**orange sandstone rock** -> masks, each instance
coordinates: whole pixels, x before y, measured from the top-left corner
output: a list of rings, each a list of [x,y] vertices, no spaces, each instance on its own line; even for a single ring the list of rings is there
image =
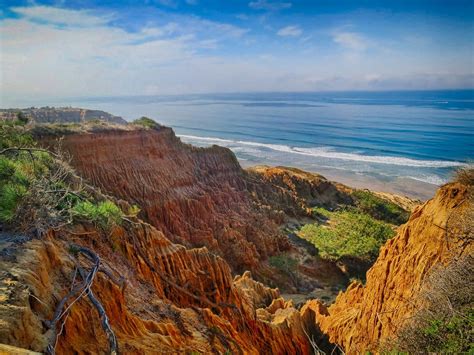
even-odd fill
[[[474,253],[472,244],[462,244],[451,238],[446,238],[446,229],[448,218],[453,215],[462,213],[468,206],[468,188],[458,183],[451,183],[440,188],[433,199],[416,208],[407,223],[399,227],[397,236],[387,242],[381,249],[377,262],[368,270],[366,286],[354,282],[345,292],[339,294],[334,304],[327,308],[315,300],[310,302],[305,306],[316,314],[315,322],[329,337],[331,341],[343,347],[348,355],[376,349],[379,342],[395,335],[398,329],[407,321],[417,308],[416,299],[426,275],[436,265],[449,263],[454,257]]]
[[[74,274],[74,263],[68,247],[73,243],[88,247],[101,257],[102,265],[108,266],[116,278],[123,276],[126,280],[126,287],[122,288],[100,271],[97,275],[91,290],[103,304],[118,340],[120,352],[130,354],[180,353],[188,352],[213,353],[276,353],[307,354],[310,348],[301,326],[301,316],[293,306],[278,299],[279,292],[252,280],[248,273],[233,280],[230,269],[224,260],[208,252],[206,248],[190,249],[171,243],[157,229],[143,223],[116,228],[107,234],[86,226],[67,231],[51,232],[42,240],[30,240],[9,246],[11,259],[1,258],[0,267],[2,284],[0,288],[0,343],[37,351],[44,351],[51,335],[44,321],[50,319],[58,302],[69,290]],[[86,298],[81,298],[72,308],[56,347],[58,353],[99,354],[107,352],[108,344],[100,324],[97,312]],[[83,266],[87,267],[87,260],[82,260]]]

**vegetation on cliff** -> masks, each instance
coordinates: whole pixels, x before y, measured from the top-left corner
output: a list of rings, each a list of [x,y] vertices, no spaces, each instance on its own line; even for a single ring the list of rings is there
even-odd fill
[[[271,272],[287,275],[287,279],[305,271],[318,277],[329,272],[336,263],[324,260],[317,275],[312,263],[322,259],[306,253],[303,264],[297,259],[301,254],[270,239],[274,231],[253,203],[260,200],[247,200],[244,190],[249,182],[241,179],[239,166],[227,164],[225,152],[175,148],[175,140],[164,130],[138,130],[128,135],[130,147],[124,164],[122,131],[100,134],[101,144],[88,151],[92,144],[84,144],[84,137],[91,138],[91,133],[69,137],[83,160],[83,169],[97,185],[115,188],[116,197],[128,187],[129,201],[168,201],[162,206],[150,208],[147,214],[155,213],[155,223],[163,232],[137,219],[131,221],[126,218],[138,212],[137,208],[124,207],[125,202],[115,202],[83,182],[69,167],[63,154],[38,147],[21,121],[0,126],[0,226],[34,232],[41,237],[8,251],[8,260],[0,260],[10,303],[14,306],[15,317],[8,318],[0,311],[5,326],[0,331],[0,341],[14,339],[14,344],[42,351],[49,345],[48,351],[101,353],[107,347],[130,353],[169,352],[298,353],[309,353],[308,341],[322,329],[347,351],[354,343],[362,352],[391,331],[392,320],[398,321],[412,311],[402,299],[409,291],[409,301],[415,300],[413,288],[433,264],[447,260],[446,254],[455,252],[450,245],[445,249],[443,230],[455,230],[469,244],[472,238],[472,218],[450,219],[447,215],[459,216],[465,199],[463,187],[442,189],[436,201],[416,210],[408,225],[400,228],[398,236],[384,245],[378,264],[367,279],[368,286],[353,284],[331,309],[307,307],[300,312],[280,298],[278,292],[252,280],[248,274],[234,278],[227,262],[205,248],[189,249],[168,240],[173,233],[181,237],[186,231],[198,246],[217,244],[213,238],[217,235],[224,251],[230,249],[250,258],[242,265],[250,265],[262,255],[268,257]],[[312,210],[318,223],[304,226],[299,234],[317,246],[321,257],[336,261],[350,256],[373,262],[381,244],[394,235],[394,225],[406,220],[405,211],[366,191],[344,194],[328,181],[314,177],[310,184],[305,173],[293,171],[291,177],[280,168],[280,174],[268,174],[264,183],[253,176],[256,194],[271,197],[264,200],[269,208],[298,205],[302,211],[319,203],[327,207]],[[410,350],[409,343],[424,344],[434,352],[465,352],[472,339],[472,300],[458,282],[472,283],[472,262],[462,273],[434,276],[436,280],[446,280],[438,287],[432,283],[426,303],[430,306],[413,317],[419,322],[405,332],[413,338],[403,338],[403,332],[391,349]],[[132,166],[134,156],[147,156],[152,151],[155,158]],[[438,292],[444,303],[435,303],[431,297]],[[90,320],[91,308],[100,318]],[[101,151],[107,144],[117,150]],[[457,287],[445,284],[457,279]],[[235,255],[223,253],[229,261]],[[121,162],[111,161],[120,154]],[[101,154],[102,160],[90,161]],[[198,224],[201,230],[190,230]],[[218,223],[208,223],[215,217]],[[314,350],[319,353],[319,341]]]
[[[452,213],[446,222],[445,235],[446,241],[459,244],[454,248],[450,248],[450,252],[453,256],[453,260],[447,265],[438,265],[431,270],[423,281],[421,291],[415,301],[421,305],[411,318],[397,333],[393,340],[384,344],[383,348],[412,353],[416,353],[420,349],[433,353],[451,353],[456,354],[465,353],[474,354],[474,294],[472,289],[474,284],[474,255],[471,251],[464,254],[465,250],[472,250],[472,244],[474,240],[474,167],[466,166],[457,170],[453,180],[469,187],[467,195],[461,204],[468,205],[457,213]]]
[[[160,126],[157,122],[150,118],[144,116],[140,118],[133,121],[131,123],[145,128],[154,129],[159,128]]]
[[[302,227],[298,234],[303,238],[313,243],[318,250],[320,256],[327,259],[336,260],[346,257],[353,257],[358,258],[364,261],[373,262],[378,255],[379,249],[386,241],[395,235],[393,228],[384,222],[375,219],[369,215],[360,211],[361,210],[347,208],[332,212],[322,208],[313,209],[315,215],[323,221],[322,223],[307,224]]]
[[[82,182],[74,173],[65,161],[65,157],[60,153],[55,153],[38,147],[30,133],[24,126],[25,120],[0,122],[0,223],[10,228],[29,233],[41,234],[52,228],[66,225],[77,219],[86,220],[95,223],[104,228],[120,223],[123,213],[112,201],[95,201]]]
[[[397,236],[388,240],[381,249],[378,259],[367,273],[365,285],[355,282],[351,284],[345,292],[339,294],[335,302],[327,308],[316,300],[311,306],[315,313],[316,324],[329,336],[331,342],[336,343],[347,353],[379,352],[383,350],[406,353],[471,353],[473,341],[472,294],[472,264],[474,232],[474,205],[472,179],[463,179],[441,186],[434,198],[415,208],[408,222],[397,229]]]
[[[352,193],[356,205],[359,210],[371,216],[376,219],[384,221],[396,225],[404,224],[409,218],[409,212],[405,210],[395,203],[388,201],[377,196],[373,193],[367,190],[357,190]]]
[[[453,261],[446,267],[437,267],[430,273],[424,282],[422,290],[418,298],[425,306],[415,313],[410,322],[400,329],[395,340],[390,341],[383,345],[381,349],[396,352],[416,353],[421,349],[430,353],[453,354],[470,353],[474,352],[474,295],[471,288],[474,283],[474,258],[471,254]]]

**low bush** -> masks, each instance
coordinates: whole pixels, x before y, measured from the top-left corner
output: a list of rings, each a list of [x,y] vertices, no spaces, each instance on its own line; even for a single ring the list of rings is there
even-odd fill
[[[21,111],[20,110],[17,114],[17,120],[18,120],[20,124],[27,124],[29,122],[29,118]]]
[[[360,210],[379,220],[381,220],[392,224],[399,225],[404,223],[408,220],[410,213],[394,203],[381,198],[369,191],[361,190],[356,190],[352,195],[356,201],[356,207]]]
[[[103,201],[96,204],[86,200],[78,203],[73,207],[72,212],[74,217],[79,220],[92,222],[99,227],[106,229],[110,228],[114,225],[120,225],[121,223],[123,214],[121,210],[117,205],[110,201]]]
[[[467,186],[473,186],[474,184],[474,164],[470,164],[466,166],[464,166],[456,170],[454,176],[454,180],[455,182],[459,182]]]
[[[279,255],[271,256],[269,259],[269,264],[279,270],[285,273],[290,274],[296,272],[298,263],[297,260],[289,256],[282,254],[283,255]]]
[[[139,125],[146,128],[158,128],[159,126],[159,124],[157,122],[150,118],[146,117],[141,117],[141,118],[134,120],[132,123],[136,125]]]
[[[16,210],[19,203],[22,198],[26,195],[27,189],[26,187],[18,184],[6,183],[8,184],[1,184],[0,189],[0,222],[12,222],[16,214]]]
[[[397,352],[409,353],[468,354],[474,353],[474,295],[472,291],[472,285],[474,281],[474,257],[466,256],[450,263],[447,267],[441,266],[432,271],[424,282],[422,291],[417,299],[412,301],[420,305],[418,310],[398,332],[396,339],[387,342],[381,346],[382,352],[393,353],[395,348]]]
[[[300,236],[314,244],[319,251],[321,257],[333,260],[337,260],[343,257],[356,257],[366,261],[373,261],[377,257],[380,247],[389,239],[395,235],[393,228],[389,225],[381,221],[376,220],[367,214],[352,210],[345,210],[334,212],[330,212],[319,207],[315,212],[330,219],[328,224],[306,224],[299,232]]]

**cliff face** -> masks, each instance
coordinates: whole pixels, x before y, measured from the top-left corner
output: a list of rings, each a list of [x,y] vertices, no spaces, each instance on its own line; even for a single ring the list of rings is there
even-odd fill
[[[215,146],[206,149],[193,147],[184,144],[176,137],[171,129],[164,127],[157,130],[118,130],[99,133],[66,135],[61,146],[71,154],[72,164],[79,174],[106,192],[140,206],[142,211],[140,216],[160,230],[171,240],[189,247],[206,247],[225,258],[236,271],[255,270],[257,265],[269,256],[290,248],[289,242],[278,230],[270,211],[266,212],[257,207],[246,190],[244,174],[235,157],[228,149]]]
[[[298,173],[287,171],[286,175],[291,186],[277,183],[284,169],[273,172],[244,172],[232,152],[227,149],[214,146],[210,148],[196,148],[182,143],[169,128],[163,127],[157,130],[116,130],[86,134],[66,134],[61,146],[71,154],[73,167],[94,185],[113,195],[139,205],[142,209],[141,217],[163,232],[173,241],[187,246],[198,247],[204,246],[224,257],[236,271],[255,270],[267,257],[291,249],[288,240],[278,229],[278,224],[284,221],[283,211],[292,215],[307,215],[304,202],[308,198],[334,204],[344,196],[333,184],[322,178],[312,181],[300,177],[296,180]]]
[[[42,240],[28,240],[23,237],[13,236],[2,238],[0,270],[2,283],[0,290],[0,343],[43,352],[52,336],[46,321],[51,320],[57,303],[71,290],[71,286],[78,277],[75,268],[78,264],[87,269],[91,263],[73,253],[72,245],[87,247],[101,257],[101,270],[97,273],[91,289],[103,306],[118,340],[119,352],[130,354],[175,353],[184,352],[217,353],[308,353],[309,345],[303,330],[301,315],[292,305],[278,298],[278,292],[252,280],[249,272],[233,280],[229,267],[224,260],[208,252],[205,248],[189,250],[182,246],[173,244],[152,226],[139,222],[134,222],[104,233],[90,226],[77,226],[73,229],[51,232]],[[107,353],[108,343],[100,324],[98,314],[88,299],[84,297],[72,305],[56,344],[56,353]]]
[[[332,182],[320,175],[303,171],[297,168],[279,167],[257,166],[248,169],[248,176],[250,181],[258,182],[254,184],[249,184],[249,189],[253,191],[258,201],[269,206],[274,209],[284,211],[287,215],[300,217],[308,215],[308,208],[316,206],[333,209],[342,204],[352,204],[352,199],[350,195],[352,190],[344,185]]]
[[[406,322],[419,306],[416,300],[426,276],[435,265],[447,264],[456,257],[474,253],[472,243],[467,243],[447,234],[448,221],[454,216],[464,215],[469,207],[469,191],[467,187],[458,183],[453,183],[441,187],[434,198],[414,210],[408,222],[399,228],[397,236],[386,243],[381,249],[378,259],[368,272],[365,286],[354,282],[344,293],[339,294],[334,304],[327,308],[314,299],[305,306],[306,311],[312,310],[315,314],[315,322],[330,339],[344,348],[346,353],[353,354],[375,349],[378,343],[395,335],[398,329]],[[455,234],[460,232],[449,228]]]

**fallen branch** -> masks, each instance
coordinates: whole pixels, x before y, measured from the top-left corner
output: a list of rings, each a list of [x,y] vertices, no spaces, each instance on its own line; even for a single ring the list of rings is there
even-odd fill
[[[87,291],[88,298],[98,311],[101,321],[101,325],[105,332],[109,341],[110,353],[112,355],[118,354],[118,344],[117,339],[113,331],[110,326],[108,317],[102,304],[97,299],[93,293],[93,291],[89,288]],[[82,268],[78,268],[82,278],[87,276],[85,272]]]
[[[46,353],[50,355],[54,355],[59,336],[61,335],[71,307],[86,294],[91,302],[97,310],[101,320],[101,324],[106,334],[109,341],[110,350],[110,354],[118,354],[118,343],[115,335],[110,326],[109,321],[104,308],[93,293],[91,288],[96,275],[101,268],[101,262],[99,256],[90,249],[76,245],[72,245],[73,248],[83,255],[93,263],[92,269],[87,273],[82,267],[77,266],[74,275],[70,291],[58,304],[54,313],[53,320],[44,322],[48,327],[53,329],[53,333],[49,344],[46,349]],[[116,283],[118,282],[112,275],[110,271],[102,267],[102,271]],[[74,286],[77,274],[78,271],[83,281],[79,285]],[[57,332],[56,327],[57,322],[62,319],[59,333]],[[66,308],[65,305],[71,299],[73,300]]]
[[[317,355],[326,355],[326,353],[320,349],[312,336],[310,337],[304,326],[302,328],[304,333],[306,336],[308,341],[313,349],[314,354]]]

